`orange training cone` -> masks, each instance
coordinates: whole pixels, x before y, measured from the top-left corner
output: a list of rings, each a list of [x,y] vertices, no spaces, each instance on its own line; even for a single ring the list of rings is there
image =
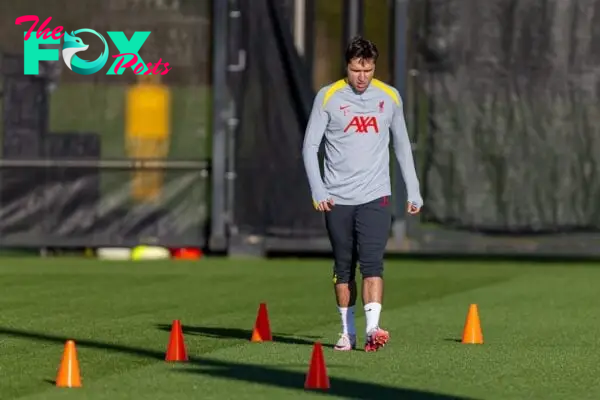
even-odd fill
[[[188,357],[186,352],[183,335],[181,324],[180,320],[174,320],[172,326],[167,350],[165,360],[168,361],[188,361]]]
[[[252,334],[251,341],[253,342],[272,341],[272,336],[266,303],[261,303],[260,305]]]
[[[329,389],[330,385],[323,354],[322,346],[320,342],[316,342],[313,347],[311,360],[308,372],[306,376],[305,385],[305,389]]]
[[[467,344],[483,344],[483,338],[481,326],[479,317],[478,312],[478,308],[476,304],[471,304],[469,308],[468,313],[465,324],[462,337],[462,343]]]
[[[74,340],[68,340],[65,344],[62,358],[55,383],[57,387],[74,388],[82,387],[80,371],[75,344]]]

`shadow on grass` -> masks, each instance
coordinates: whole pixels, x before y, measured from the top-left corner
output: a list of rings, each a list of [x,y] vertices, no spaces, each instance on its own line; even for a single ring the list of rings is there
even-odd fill
[[[202,375],[224,379],[241,381],[269,386],[291,389],[304,390],[305,373],[282,370],[274,367],[225,361],[202,357],[190,356],[188,366],[183,369],[174,369],[172,373],[185,373]],[[469,400],[466,398],[446,395],[352,380],[343,378],[331,377],[330,382],[331,388],[327,391],[322,391],[323,395],[359,399],[401,399],[424,400]],[[90,348],[110,351],[164,361],[165,351],[140,348],[93,340],[88,340],[4,327],[0,327],[0,336],[28,339],[36,341],[63,344],[66,340],[73,339],[79,348]],[[45,378],[46,383],[51,381]]]
[[[253,331],[249,330],[235,328],[213,327],[186,326],[182,324],[182,330],[185,335],[198,335],[212,338],[227,339],[250,340]],[[321,338],[317,336],[305,336],[302,338],[295,335],[280,333],[273,333],[272,336],[274,342],[287,344],[300,345],[308,345],[312,346],[316,340],[320,340]],[[164,331],[171,331],[171,325],[163,324],[158,324],[157,328]],[[321,341],[323,347],[334,348],[334,344],[324,343]]]
[[[462,339],[460,338],[445,338],[444,341],[458,343],[462,343]]]
[[[218,362],[209,364],[197,365],[192,368],[183,369],[178,371],[185,373],[196,374],[231,380],[235,380],[290,389],[304,390],[305,373],[303,373],[250,364],[226,363]],[[458,397],[411,389],[395,387],[342,378],[330,377],[330,389],[326,391],[318,391],[325,395],[355,399],[393,399],[432,400],[468,400],[463,397]]]

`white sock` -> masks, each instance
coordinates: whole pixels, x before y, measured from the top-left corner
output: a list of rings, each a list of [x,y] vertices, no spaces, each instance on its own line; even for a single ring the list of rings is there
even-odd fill
[[[369,303],[364,306],[365,313],[366,317],[366,332],[367,334],[372,330],[379,327],[379,322],[382,305],[379,303],[372,302],[374,303]]]
[[[354,316],[355,312],[354,310],[354,306],[348,307],[339,307],[338,305],[338,310],[341,318],[342,326],[342,333],[345,334],[356,335],[355,327],[355,323]]]

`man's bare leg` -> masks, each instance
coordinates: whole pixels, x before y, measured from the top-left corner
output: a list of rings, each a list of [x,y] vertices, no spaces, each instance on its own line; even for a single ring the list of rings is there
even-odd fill
[[[342,323],[342,332],[351,335],[356,335],[355,320],[355,307],[357,296],[357,288],[356,281],[354,280],[347,283],[334,284],[336,300]]]
[[[364,307],[366,318],[366,333],[372,332],[375,329],[379,328],[379,321],[381,312],[383,295],[383,279],[380,277],[368,277],[363,279],[362,294]]]
[[[362,292],[363,304],[375,303],[382,304],[383,300],[383,279],[379,277],[368,277],[363,279]]]
[[[354,307],[356,302],[357,296],[357,288],[356,281],[352,281],[346,284],[346,283],[335,284],[335,292],[337,304],[340,307]]]

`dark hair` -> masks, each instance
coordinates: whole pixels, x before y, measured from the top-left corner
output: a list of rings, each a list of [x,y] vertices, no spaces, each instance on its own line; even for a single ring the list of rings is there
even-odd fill
[[[352,59],[357,58],[365,60],[368,59],[372,59],[375,63],[379,55],[378,49],[374,43],[370,41],[359,36],[354,36],[356,37],[352,38],[346,49],[345,54],[345,58],[346,64],[350,63]]]

